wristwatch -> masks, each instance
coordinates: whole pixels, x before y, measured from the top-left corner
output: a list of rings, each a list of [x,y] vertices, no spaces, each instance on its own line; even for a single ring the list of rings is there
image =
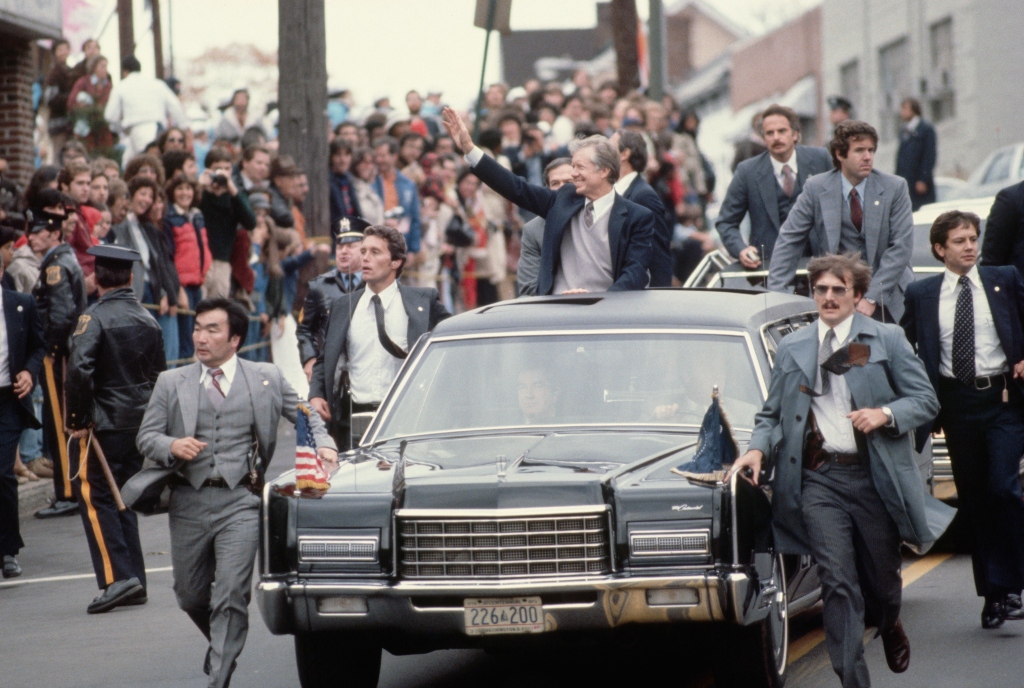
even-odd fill
[[[887,416],[887,421],[885,427],[895,427],[895,420],[892,412],[890,408],[886,406],[882,406],[881,411]]]

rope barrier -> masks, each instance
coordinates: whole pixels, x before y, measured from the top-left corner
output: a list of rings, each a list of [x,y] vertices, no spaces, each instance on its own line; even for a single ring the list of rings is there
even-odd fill
[[[197,314],[193,310],[178,308],[177,315],[193,316]],[[159,306],[152,304],[142,304],[143,307],[154,312],[159,312]],[[248,316],[249,322],[260,322],[260,318],[257,316]],[[168,311],[167,315],[169,315]]]

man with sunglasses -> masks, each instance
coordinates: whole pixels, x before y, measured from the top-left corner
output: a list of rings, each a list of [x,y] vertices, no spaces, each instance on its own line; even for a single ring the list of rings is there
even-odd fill
[[[785,337],[780,343],[766,402],[757,416],[748,451],[735,462],[730,473],[751,471],[748,481],[758,484],[762,467],[771,478],[775,552],[814,556],[821,581],[826,645],[834,669],[845,688],[862,688],[870,685],[863,643],[865,626],[878,627],[889,669],[899,674],[909,667],[910,647],[899,617],[902,591],[900,542],[925,550],[942,534],[930,524],[925,512],[926,499],[907,433],[934,418],[940,407],[926,373],[898,326],[879,323],[856,310],[871,281],[871,270],[853,254],[820,256],[809,261],[808,273],[820,320]]]

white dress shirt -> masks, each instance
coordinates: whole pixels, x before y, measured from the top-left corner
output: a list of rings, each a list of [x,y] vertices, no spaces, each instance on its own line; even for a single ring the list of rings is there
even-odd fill
[[[975,341],[975,375],[980,377],[998,374],[1008,370],[1007,359],[999,339],[984,287],[976,265],[966,274],[970,283],[973,302]],[[952,367],[952,348],[956,303],[962,288],[958,283],[960,277],[946,268],[940,289],[939,302],[940,365],[940,375],[947,377],[955,377]]]
[[[12,375],[10,369],[10,365],[8,345],[8,339],[6,327],[6,322],[3,307],[2,290],[0,290],[0,387],[5,387],[12,386]]]
[[[784,165],[788,165],[792,171],[795,187],[796,179],[798,172],[798,166],[795,148],[787,161],[780,162],[769,154],[769,158],[771,162],[776,180],[780,187],[784,189],[785,176],[783,170]]]
[[[223,374],[219,380],[219,384],[225,397],[229,394],[234,376],[237,370],[237,356],[233,355],[219,367]],[[213,378],[211,371],[215,369],[210,367],[205,364],[201,364],[202,370],[200,380],[200,384],[205,390],[209,390],[213,385]]]
[[[638,175],[637,171],[633,171],[621,177],[614,184],[614,190],[621,195],[625,194],[632,182]]]
[[[378,335],[375,312],[371,299],[374,293],[370,288],[366,288],[358,302],[352,315],[347,337],[347,348],[349,360],[349,377],[352,400],[356,403],[364,404],[381,402],[404,361],[394,357],[383,348]],[[403,350],[408,350],[408,316],[396,281],[379,294],[385,314],[385,329],[390,339]]]
[[[178,98],[163,81],[134,71],[113,88],[104,112],[104,117],[111,125],[127,130],[137,125],[145,123],[170,124],[178,126],[188,126],[188,119]]]
[[[854,453],[858,451],[852,423],[846,416],[852,412],[852,397],[844,375],[830,374],[830,394],[812,397],[811,406],[819,431],[824,439],[824,449],[829,452],[844,453]],[[834,328],[833,351],[840,349],[849,338],[854,316],[853,314]],[[819,350],[830,327],[819,318],[817,326]],[[816,365],[815,392],[820,394],[822,390],[821,365]]]
[[[916,115],[905,124],[905,130],[910,134],[914,134],[917,128],[921,121],[921,117]]]

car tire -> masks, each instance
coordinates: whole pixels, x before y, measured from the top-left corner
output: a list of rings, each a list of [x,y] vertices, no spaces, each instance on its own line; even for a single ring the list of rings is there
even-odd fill
[[[783,688],[787,677],[788,649],[788,599],[782,554],[773,558],[773,578],[778,589],[773,598],[767,618],[756,624],[744,627],[727,627],[716,643],[712,667],[716,688]]]
[[[302,633],[295,636],[295,652],[300,684],[304,688],[374,688],[378,683],[381,665],[382,649],[380,643],[355,634],[337,632]]]

